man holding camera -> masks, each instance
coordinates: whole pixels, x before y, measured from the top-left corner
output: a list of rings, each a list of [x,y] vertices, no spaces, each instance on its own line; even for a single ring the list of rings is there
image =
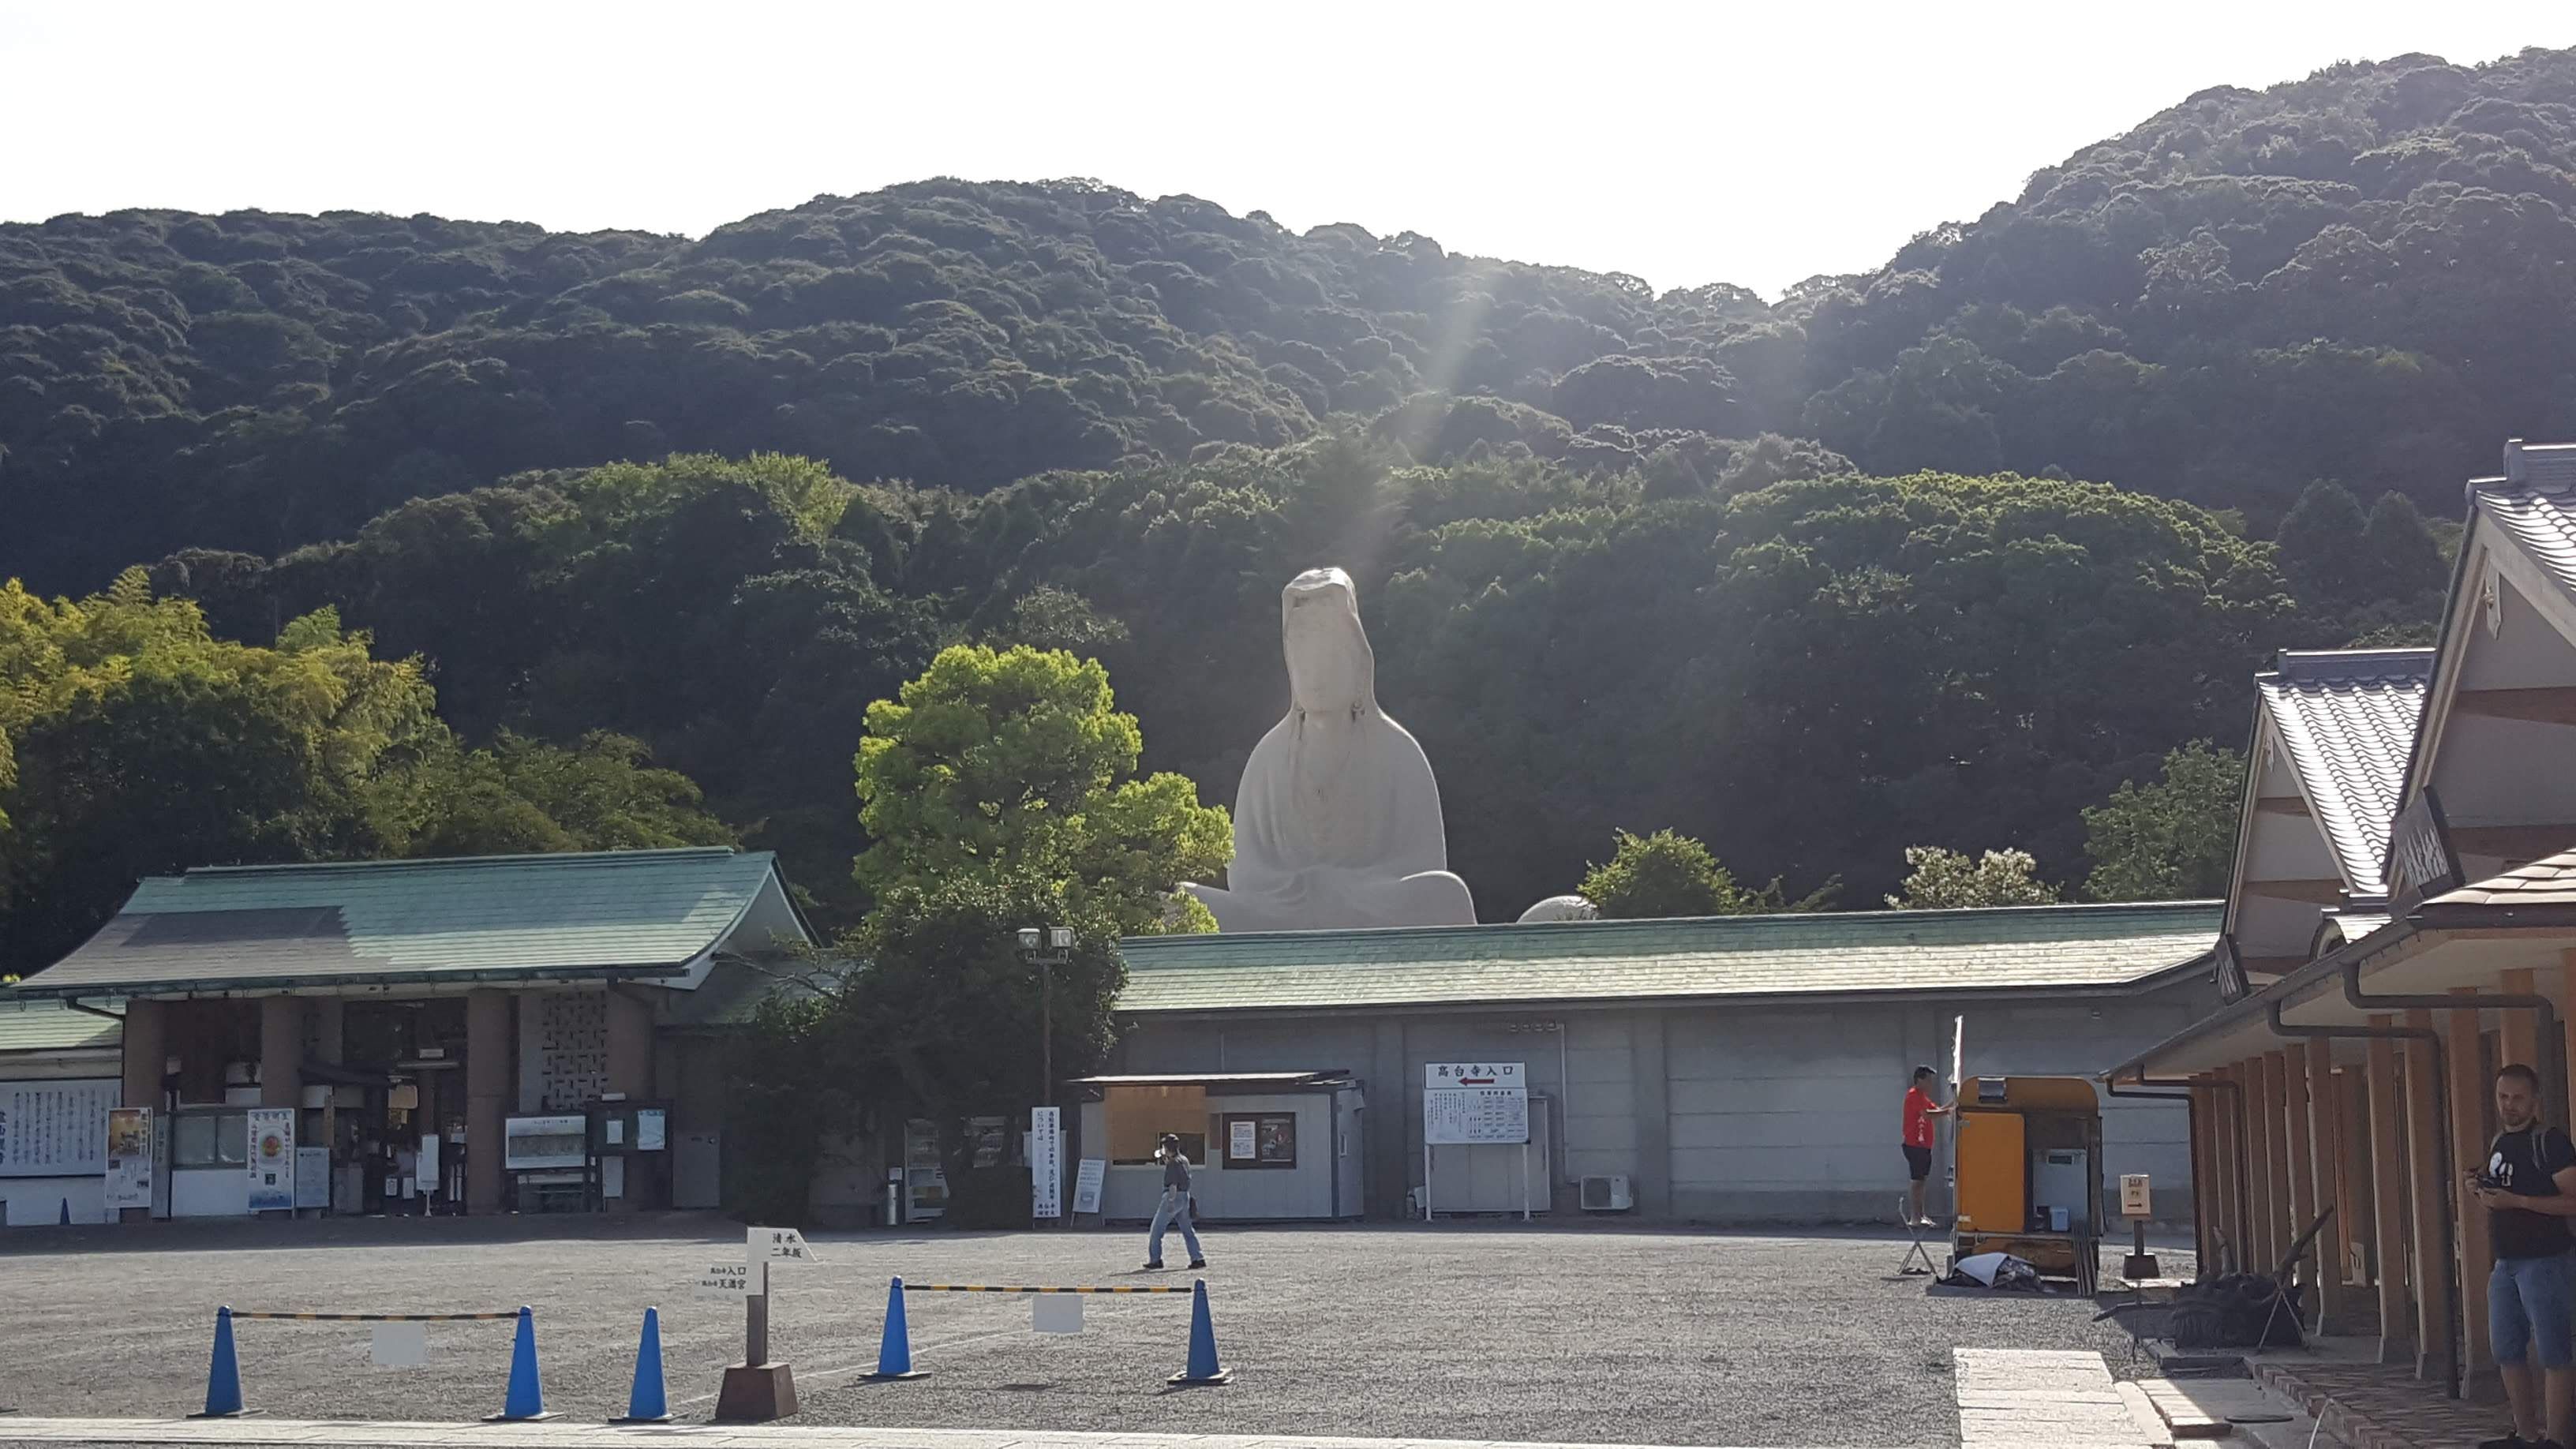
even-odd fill
[[[1176,1134],[1164,1134],[1155,1155],[1163,1163],[1164,1183],[1162,1196],[1150,1228],[1149,1255],[1145,1270],[1163,1269],[1162,1246],[1168,1228],[1177,1225],[1190,1256],[1190,1268],[1201,1269],[1207,1267],[1194,1229],[1190,1163]]]
[[[2463,1175],[2471,1200],[2488,1212],[2495,1261],[2489,1288],[2490,1345],[2511,1409],[2515,1427],[2506,1436],[2482,1442],[2480,1449],[2557,1449],[2568,1444],[2571,1413],[2576,1407],[2576,1279],[2571,1279],[2569,1217],[2576,1217],[2576,1146],[2565,1132],[2538,1120],[2539,1077],[2530,1067],[2517,1063],[2503,1066],[2495,1076],[2495,1107],[2503,1130],[2491,1143],[2484,1170]]]

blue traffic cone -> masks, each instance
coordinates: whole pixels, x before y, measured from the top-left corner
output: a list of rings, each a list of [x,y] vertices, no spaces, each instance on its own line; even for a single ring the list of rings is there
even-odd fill
[[[887,1309],[885,1314],[878,1367],[874,1373],[864,1376],[872,1381],[909,1379],[927,1376],[927,1371],[914,1370],[910,1352],[903,1280],[899,1276],[891,1279]]]
[[[554,1417],[544,1410],[538,1365],[532,1310],[523,1305],[518,1311],[510,1374],[503,1411],[485,1422],[524,1422]]]
[[[628,1409],[625,1416],[609,1421],[615,1424],[655,1423],[669,1421],[672,1417],[667,1406],[664,1369],[658,1323],[658,1308],[648,1307],[644,1315]]]
[[[1217,1385],[1231,1382],[1232,1370],[1221,1368],[1214,1338],[1206,1284],[1202,1280],[1194,1280],[1192,1310],[1187,1366],[1183,1372],[1172,1376],[1167,1382],[1176,1386]]]
[[[231,1309],[219,1306],[204,1410],[190,1418],[235,1417],[245,1412],[236,1356]]]
[[[59,1221],[59,1225],[70,1226],[73,1221],[70,1210],[67,1197],[62,1200]]]

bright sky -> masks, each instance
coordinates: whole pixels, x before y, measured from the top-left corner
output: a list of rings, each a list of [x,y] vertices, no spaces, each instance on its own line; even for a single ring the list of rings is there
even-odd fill
[[[1773,294],[1804,276],[1871,269],[1913,234],[2015,195],[2029,173],[2215,83],[2260,88],[2340,60],[2427,51],[2465,64],[2576,39],[2576,10],[2561,0],[2036,4],[1677,3],[1299,4],[701,0],[694,5],[517,3],[99,3],[95,0],[0,0],[0,221],[129,207],[347,209],[534,221],[555,229],[635,228],[695,235],[754,212],[939,174],[998,180],[1088,175],[1150,196],[1184,191],[1297,228],[1338,221],[1432,236],[1453,250],[1635,273],[1660,288],[1725,280]]]

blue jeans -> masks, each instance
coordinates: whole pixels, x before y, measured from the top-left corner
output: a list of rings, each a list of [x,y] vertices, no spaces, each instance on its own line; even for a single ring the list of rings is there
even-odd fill
[[[2491,1277],[2489,1295],[2490,1340],[2493,1359],[2500,1365],[2520,1364],[2531,1355],[2542,1369],[2566,1369],[2576,1358],[2576,1292],[2571,1292],[2570,1255],[2564,1252],[2543,1257],[2497,1259]]]
[[[1188,1196],[1176,1190],[1166,1189],[1152,1221],[1150,1232],[1148,1262],[1159,1265],[1162,1261],[1162,1246],[1167,1231],[1174,1226],[1178,1227],[1192,1262],[1203,1261],[1203,1253],[1192,1223]]]

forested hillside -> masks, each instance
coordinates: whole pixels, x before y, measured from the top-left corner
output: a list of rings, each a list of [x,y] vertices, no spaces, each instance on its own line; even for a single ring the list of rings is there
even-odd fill
[[[328,604],[388,657],[423,656],[444,717],[469,739],[630,734],[705,788],[708,807],[827,897],[847,900],[857,716],[958,636],[1058,641],[1099,655],[1144,725],[1150,766],[1188,771],[1216,801],[1279,704],[1274,591],[1298,567],[1340,561],[1359,576],[1393,710],[1422,736],[1446,785],[1456,859],[1491,916],[1571,885],[1619,827],[1699,833],[1746,879],[1845,877],[1855,901],[1895,883],[1903,843],[2023,844],[2060,880],[2083,875],[2077,812],[2187,738],[2241,735],[2247,673],[2270,647],[2422,628],[2443,569],[2431,532],[2506,436],[2576,437],[2576,52],[2538,50],[2482,67],[2418,57],[2344,66],[2262,92],[2214,89],[2033,176],[2022,197],[1922,235],[1873,275],[1812,279],[1774,302],[1726,285],[1656,293],[1635,278],[1451,255],[1431,239],[1330,224],[1299,233],[1183,196],[1149,200],[1093,182],[919,183],[750,217],[700,240],[413,217],[129,212],[0,228],[0,575],[77,596],[141,562],[227,636],[266,646],[285,622]]]

